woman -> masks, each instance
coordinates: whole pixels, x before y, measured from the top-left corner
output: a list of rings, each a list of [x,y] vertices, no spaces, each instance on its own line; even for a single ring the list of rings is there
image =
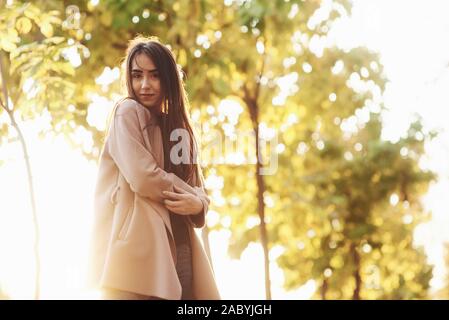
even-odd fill
[[[197,164],[196,153],[197,145],[187,113],[188,101],[176,62],[170,50],[154,38],[138,37],[130,42],[123,66],[128,96],[115,106],[103,149],[101,154],[95,196],[95,216],[89,269],[91,284],[101,289],[106,299],[216,299],[220,298],[209,261],[193,229],[203,227],[210,200],[203,186],[203,180],[200,168]],[[174,141],[172,136],[181,135],[181,142]],[[180,163],[179,158],[179,149],[182,158]]]

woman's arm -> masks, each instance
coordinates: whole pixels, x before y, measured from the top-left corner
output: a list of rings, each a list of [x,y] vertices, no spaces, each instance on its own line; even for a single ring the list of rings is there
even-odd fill
[[[174,185],[175,192],[164,191],[163,193],[168,197],[164,201],[164,205],[171,211],[180,215],[193,216],[204,212],[204,206],[202,200],[197,195],[191,194],[175,186]]]
[[[208,208],[210,203],[210,199],[206,193],[203,187],[195,187],[195,190],[197,194],[203,205],[203,208],[201,212],[195,215],[193,215],[189,216],[189,218],[192,223],[195,227],[200,228],[204,226],[205,222],[205,217],[208,211]]]
[[[154,156],[145,146],[139,122],[135,103],[129,99],[121,102],[117,109],[113,119],[108,142],[109,153],[133,191],[141,196],[150,198],[155,201],[162,202],[166,197],[162,191],[174,191],[175,185],[181,189],[192,194],[197,194],[194,188],[172,173],[168,173],[158,166]]]
[[[194,187],[195,195],[186,193],[181,189],[175,187],[175,192],[163,192],[169,197],[164,202],[164,204],[168,209],[177,214],[186,215],[188,220],[194,227],[199,228],[203,227],[205,224],[205,217],[207,213],[210,202],[210,199],[204,187],[204,180],[200,166],[195,174],[193,176],[193,181],[192,183]]]
[[[205,217],[208,211],[208,208],[210,203],[210,199],[208,195],[204,186],[204,179],[201,168],[198,163],[197,171],[194,177],[193,183],[195,192],[197,196],[201,201],[203,205],[203,210],[199,213],[188,217],[193,226],[199,228],[203,227],[205,224]]]

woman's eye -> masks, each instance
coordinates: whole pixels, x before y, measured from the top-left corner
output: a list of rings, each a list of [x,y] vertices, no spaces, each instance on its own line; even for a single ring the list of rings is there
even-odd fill
[[[159,74],[153,74],[152,77],[156,79],[160,78],[159,77]]]
[[[135,75],[131,75],[133,76],[131,77],[136,79],[141,77],[142,76],[138,74],[133,74]]]

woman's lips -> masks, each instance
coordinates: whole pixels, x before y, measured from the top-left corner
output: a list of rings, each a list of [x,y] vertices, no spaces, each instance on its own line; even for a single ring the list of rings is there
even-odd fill
[[[140,97],[144,100],[152,99],[155,95],[156,94],[141,94]]]

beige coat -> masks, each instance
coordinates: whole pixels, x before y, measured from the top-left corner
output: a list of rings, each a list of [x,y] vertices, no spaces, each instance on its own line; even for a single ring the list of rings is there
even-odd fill
[[[95,194],[95,214],[89,263],[89,274],[90,284],[97,288],[112,288],[167,299],[181,299],[181,288],[175,268],[176,260],[176,250],[168,210],[163,204],[163,190],[174,191],[174,185],[200,197],[205,210],[197,215],[188,217],[190,236],[192,247],[193,279],[193,291],[196,299],[220,299],[213,273],[208,258],[192,227],[203,227],[210,200],[205,191],[200,178],[196,177],[192,187],[172,173],[164,171],[164,158],[161,131],[150,111],[138,103],[128,98],[118,105],[112,119],[104,148],[101,154]]]

